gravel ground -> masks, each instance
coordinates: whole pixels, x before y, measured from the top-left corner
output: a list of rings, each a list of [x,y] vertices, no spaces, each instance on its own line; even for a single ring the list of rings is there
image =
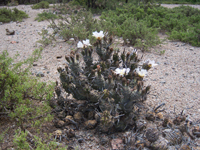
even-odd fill
[[[199,91],[200,87],[200,48],[191,46],[191,45],[180,42],[166,40],[164,43],[152,49],[152,53],[139,54],[144,56],[144,60],[149,58],[156,61],[159,65],[155,68],[151,70],[148,75],[145,79],[145,85],[151,85],[151,92],[147,100],[148,104],[153,106],[166,102],[166,113],[170,113],[174,112],[174,106],[176,109],[176,113],[180,113],[185,108],[185,113],[189,115],[192,120],[196,120],[200,118],[200,95]],[[2,53],[3,50],[7,50],[12,57],[19,52],[20,56],[17,60],[22,60],[30,56],[34,49],[39,47],[42,45],[35,43],[41,38],[38,34],[42,29],[46,29],[49,23],[46,21],[40,22],[34,21],[34,19],[38,13],[42,12],[44,10],[33,10],[30,5],[21,5],[16,8],[25,11],[29,14],[29,18],[19,23],[13,22],[1,25],[0,26],[0,52]],[[31,71],[34,76],[38,74],[39,72],[44,74],[44,77],[41,77],[41,80],[46,81],[54,81],[59,80],[59,75],[57,71],[57,66],[64,66],[66,62],[64,58],[65,54],[68,54],[72,48],[74,48],[76,45],[71,46],[65,42],[61,41],[54,46],[52,45],[45,47],[42,53],[42,57],[37,63],[36,61],[37,66],[34,66]],[[15,35],[11,36],[7,36],[5,30],[7,28],[15,31]],[[173,5],[163,4],[162,6],[172,8],[180,5]],[[165,51],[164,55],[158,55],[159,51]],[[192,6],[200,9],[200,5],[190,5]],[[57,59],[56,56],[62,56],[62,59]],[[121,45],[121,50],[125,47]],[[165,35],[160,35],[161,37],[165,37]]]

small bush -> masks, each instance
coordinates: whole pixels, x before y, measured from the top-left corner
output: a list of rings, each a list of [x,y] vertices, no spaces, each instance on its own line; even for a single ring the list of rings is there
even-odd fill
[[[7,53],[5,50],[0,56],[0,112],[6,112],[12,118],[17,121],[19,125],[23,128],[23,123],[26,122],[36,121],[31,124],[34,126],[39,126],[42,122],[51,120],[52,116],[49,114],[50,108],[47,101],[51,99],[53,93],[54,85],[40,82],[35,78],[29,76],[29,70],[35,60],[36,61],[40,56],[42,49],[34,51],[33,56],[24,61],[13,64],[13,59],[9,58]],[[34,120],[41,115],[43,115],[43,118],[37,121]],[[39,104],[38,102],[44,102]]]
[[[24,12],[20,10],[16,9],[18,8],[11,9],[13,10],[5,8],[1,8],[0,11],[0,22],[4,22],[4,23],[12,21],[22,21],[22,19],[27,18],[28,18],[28,15]]]
[[[42,40],[38,41],[41,43],[46,46],[46,45],[51,44],[53,40],[57,40],[55,39],[55,35],[57,35],[66,41],[67,41],[71,38],[73,38],[76,40],[82,40],[86,38],[87,37],[91,37],[93,29],[94,30],[98,30],[100,25],[98,23],[93,17],[92,13],[87,11],[78,11],[77,13],[73,13],[70,15],[68,15],[65,17],[60,16],[61,21],[57,25],[54,20],[53,18],[52,20],[51,18],[49,27],[52,28],[53,28],[54,32],[51,34],[46,30],[42,30],[42,33],[39,34],[42,36]]]
[[[149,3],[143,4],[140,3],[139,5],[125,5],[121,8],[118,8],[114,11],[107,11],[102,13],[101,20],[103,29],[109,31],[109,32],[118,36],[122,36],[126,42],[126,37],[131,42],[129,43],[139,45],[135,43],[135,37],[133,35],[138,37],[137,42],[141,43],[143,41],[146,48],[156,44],[158,44],[158,40],[156,36],[156,31],[165,31],[169,35],[169,39],[176,40],[180,40],[191,44],[194,46],[200,46],[199,39],[200,35],[199,33],[200,15],[200,10],[193,8],[189,6],[183,6],[170,9],[162,7],[159,5]],[[152,40],[147,39],[148,35]],[[139,26],[136,24],[140,24]]]
[[[37,150],[54,150],[52,149],[61,150],[65,150],[68,148],[66,147],[62,148],[60,145],[59,147],[55,140],[50,140],[51,135],[44,140],[35,135],[31,135],[32,137],[32,141],[34,142],[29,142],[29,140],[27,140],[28,136],[30,136],[30,132],[29,134],[27,130],[25,132],[20,130],[21,129],[16,130],[14,137],[13,143],[15,148],[18,150],[27,149],[25,150],[33,149],[33,148]],[[48,143],[47,141],[48,139]]]
[[[46,1],[41,1],[41,2],[32,6],[32,9],[44,9],[49,8],[49,3]]]
[[[44,13],[39,13],[37,17],[34,19],[37,20],[39,22],[46,20],[52,19],[56,19],[59,17],[57,15],[50,12],[42,12]]]

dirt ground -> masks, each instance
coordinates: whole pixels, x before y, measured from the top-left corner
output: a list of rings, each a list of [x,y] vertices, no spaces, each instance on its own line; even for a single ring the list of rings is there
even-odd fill
[[[143,60],[149,59],[154,60],[159,65],[149,71],[148,76],[144,77],[145,85],[151,85],[151,91],[147,99],[146,103],[151,106],[156,106],[162,103],[165,103],[165,113],[170,114],[174,113],[179,114],[183,110],[193,122],[199,120],[200,116],[200,47],[194,47],[186,43],[175,41],[170,41],[166,39],[163,43],[151,49],[151,51],[143,53],[139,51],[139,56],[143,56]],[[48,21],[38,22],[34,20],[37,14],[42,12],[42,9],[36,10],[31,9],[31,5],[19,5],[17,8],[26,12],[30,17],[22,22],[12,22],[0,25],[0,52],[6,49],[11,57],[18,53],[20,54],[17,60],[23,60],[31,55],[35,48],[38,48],[42,45],[37,43],[37,41],[42,38],[38,34],[42,29],[46,29],[48,26]],[[57,67],[60,66],[64,67],[66,63],[64,56],[70,52],[74,48],[76,48],[76,42],[73,46],[63,41],[62,41],[54,45],[50,45],[44,48],[42,53],[42,57],[31,70],[33,75],[37,75],[38,72],[42,72],[45,76],[40,78],[43,81],[59,81],[59,75],[57,71]],[[5,30],[7,28],[11,30],[15,30],[15,35],[7,36]],[[3,120],[0,124],[1,133],[8,125]],[[119,44],[120,50],[126,49],[131,51],[132,48]],[[172,8],[180,5],[167,5],[165,4],[162,6]],[[9,126],[14,129],[17,127],[10,121]],[[167,37],[163,34],[158,34],[162,39]],[[200,8],[199,4],[192,7]],[[57,59],[57,56],[62,56],[62,59]],[[92,135],[91,130],[86,133]],[[9,144],[10,134],[7,138]],[[108,149],[108,147],[100,148],[98,149]],[[92,150],[93,148],[92,144],[89,144]],[[92,141],[95,141],[95,136]],[[88,143],[93,143],[89,140]]]

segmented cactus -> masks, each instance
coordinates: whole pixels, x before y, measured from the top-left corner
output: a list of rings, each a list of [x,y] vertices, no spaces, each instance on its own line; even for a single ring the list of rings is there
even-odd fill
[[[151,86],[144,87],[143,82],[143,78],[146,74],[148,69],[153,66],[152,61],[146,61],[143,65],[139,65],[140,60],[137,54],[137,50],[135,49],[131,52],[123,51],[119,57],[119,51],[115,51],[110,47],[112,44],[112,37],[108,38],[104,36],[103,32],[94,32],[93,34],[97,39],[94,45],[94,50],[92,49],[88,39],[85,41],[78,43],[78,48],[82,49],[81,53],[84,62],[84,66],[80,66],[80,58],[79,54],[72,51],[69,56],[65,57],[68,63],[68,65],[64,68],[66,69],[58,68],[58,72],[60,73],[60,79],[63,87],[67,93],[71,93],[75,99],[82,100],[88,100],[89,103],[95,103],[97,107],[103,112],[108,112],[114,119],[117,115],[117,121],[113,122],[113,126],[115,125],[119,125],[120,120],[120,116],[127,119],[127,117],[134,113],[134,104],[145,100],[149,90]],[[93,61],[93,51],[99,56],[99,60],[96,62]]]

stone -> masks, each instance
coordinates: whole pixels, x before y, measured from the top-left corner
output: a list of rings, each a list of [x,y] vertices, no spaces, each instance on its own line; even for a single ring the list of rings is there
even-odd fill
[[[83,138],[79,138],[78,141],[79,143],[83,143],[84,139]]]
[[[189,50],[193,51],[194,49],[192,46]]]
[[[44,73],[40,71],[38,72],[37,72],[36,76],[39,77],[44,77]]]
[[[185,46],[187,44],[185,43],[184,43],[180,46]]]
[[[3,22],[0,22],[0,25],[3,25]]]
[[[63,57],[60,55],[55,58],[60,59]]]

